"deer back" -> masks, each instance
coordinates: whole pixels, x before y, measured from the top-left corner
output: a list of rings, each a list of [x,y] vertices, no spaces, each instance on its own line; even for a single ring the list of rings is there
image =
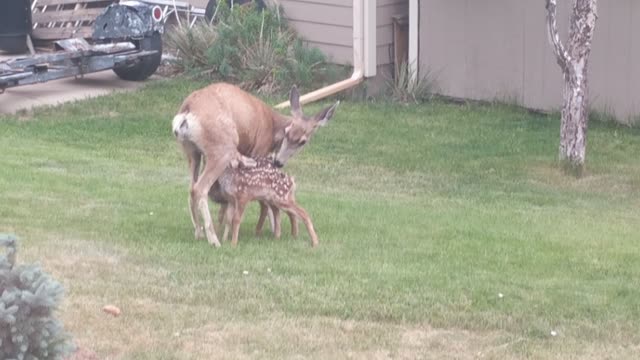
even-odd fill
[[[192,127],[197,130],[197,134],[193,134],[192,139],[199,147],[214,146],[234,146],[244,155],[253,157],[266,155],[276,147],[281,140],[274,137],[274,133],[283,133],[287,122],[278,114],[262,101],[254,96],[234,85],[226,83],[215,83],[191,93],[183,102],[178,114],[191,119],[196,123]]]

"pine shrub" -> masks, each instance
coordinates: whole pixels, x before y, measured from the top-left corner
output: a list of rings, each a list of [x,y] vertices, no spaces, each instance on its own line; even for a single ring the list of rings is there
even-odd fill
[[[24,265],[16,266],[17,239],[12,235],[0,235],[0,247],[6,248],[6,256],[0,256],[0,359],[25,360],[61,359],[72,350],[69,337],[65,332],[62,325],[54,316],[54,312],[57,308],[63,294],[63,288],[61,284],[53,279],[38,266],[34,265]]]

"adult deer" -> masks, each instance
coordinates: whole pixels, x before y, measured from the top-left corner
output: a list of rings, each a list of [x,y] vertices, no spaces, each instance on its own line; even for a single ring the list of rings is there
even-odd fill
[[[229,164],[240,159],[240,155],[252,158],[265,156],[275,151],[274,166],[281,167],[305,146],[319,127],[325,125],[334,114],[339,102],[325,108],[312,116],[305,116],[300,105],[298,89],[294,86],[290,91],[291,116],[280,114],[259,99],[232,84],[224,83],[215,83],[190,94],[183,102],[172,122],[172,131],[188,160],[191,177],[190,185],[189,208],[196,239],[202,238],[204,234],[211,245],[220,246],[213,224],[208,203],[208,192]],[[200,173],[200,166],[204,156],[204,167]]]

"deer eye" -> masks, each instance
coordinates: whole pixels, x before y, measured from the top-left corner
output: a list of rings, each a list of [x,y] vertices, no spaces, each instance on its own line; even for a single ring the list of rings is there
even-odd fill
[[[303,139],[299,141],[299,146],[301,146],[305,145],[307,141],[306,139]]]

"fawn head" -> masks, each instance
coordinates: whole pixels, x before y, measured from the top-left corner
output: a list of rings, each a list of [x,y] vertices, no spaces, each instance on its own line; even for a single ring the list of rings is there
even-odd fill
[[[308,142],[317,129],[321,126],[325,126],[334,114],[339,102],[325,108],[312,116],[305,116],[302,110],[299,99],[299,93],[296,86],[293,86],[290,93],[290,100],[291,112],[290,123],[284,128],[284,134],[279,149],[275,150],[274,165],[281,168],[290,158],[301,150]]]

